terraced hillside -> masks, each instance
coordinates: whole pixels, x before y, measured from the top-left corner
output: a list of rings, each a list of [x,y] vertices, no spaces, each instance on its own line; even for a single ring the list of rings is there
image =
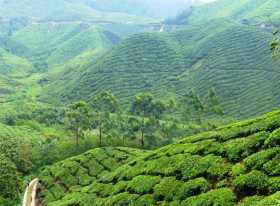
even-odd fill
[[[5,50],[0,47],[0,74],[5,75],[7,76],[5,77],[16,77],[20,78],[25,77],[29,74],[31,73],[33,65],[32,67],[32,65],[29,61],[25,59],[15,55]]]
[[[275,92],[279,86],[277,79],[279,79],[278,65],[272,60],[269,48],[269,43],[272,35],[256,27],[242,25],[228,20],[221,19],[207,23],[200,24],[181,30],[170,33],[148,33],[135,35],[123,41],[92,64],[87,65],[87,70],[78,77],[75,83],[70,85],[62,81],[56,81],[48,88],[53,96],[59,96],[64,100],[84,98],[89,98],[94,95],[105,90],[111,90],[125,103],[136,94],[143,91],[150,91],[159,96],[164,97],[176,94],[180,96],[192,88],[196,88],[201,94],[211,87],[215,87],[222,99],[227,114],[237,117],[246,117],[269,111],[280,103],[279,95]]]
[[[274,24],[279,25],[280,19],[280,12],[279,14],[280,2],[277,0],[238,0],[234,1],[226,0],[219,0],[212,3],[203,5],[194,9],[192,13],[189,17],[189,23],[192,23],[200,21],[205,21],[205,19],[226,18],[232,18],[241,21],[245,23],[265,23],[269,25]]]
[[[222,127],[212,131],[185,138],[178,142],[154,151],[144,153],[123,148],[109,148],[97,149],[79,156],[66,160],[44,169],[40,174],[40,178],[43,189],[41,196],[45,206],[63,206],[78,205],[82,206],[107,205],[168,205],[209,206],[215,205],[226,206],[276,206],[280,199],[279,173],[279,151],[280,111],[275,111],[259,118],[245,121]]]
[[[1,75],[0,76],[0,101],[1,103],[6,102],[6,98],[11,95],[15,93],[16,91],[17,86],[21,85],[16,81]]]
[[[84,52],[96,50],[106,50],[119,41],[119,37],[107,31],[102,30],[88,24],[78,23],[42,23],[40,24],[31,24],[15,32],[10,38],[11,39],[16,42],[24,48],[24,53],[19,53],[24,57],[28,59],[37,67],[45,69],[54,67],[56,65],[61,65],[81,54]]]

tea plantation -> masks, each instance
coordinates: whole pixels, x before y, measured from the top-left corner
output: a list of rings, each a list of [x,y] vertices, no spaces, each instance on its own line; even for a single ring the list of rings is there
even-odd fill
[[[258,118],[240,122],[219,128],[215,130],[182,139],[178,142],[153,151],[145,151],[123,148],[104,148],[96,149],[76,157],[57,163],[42,170],[40,174],[42,189],[40,196],[46,206],[64,206],[77,205],[81,206],[108,205],[135,205],[139,206],[166,205],[207,206],[274,206],[278,204],[280,199],[280,170],[279,166],[280,142],[280,111],[275,111]]]
[[[134,35],[122,41],[95,61],[83,65],[83,72],[67,77],[74,81],[55,81],[47,87],[47,94],[68,101],[83,99],[89,99],[105,90],[111,90],[125,104],[141,91],[148,91],[161,98],[167,98],[175,95],[179,97],[193,88],[198,90],[200,94],[205,94],[208,88],[214,87],[220,96],[227,115],[239,118],[250,117],[258,115],[276,108],[279,103],[279,95],[276,91],[279,86],[277,79],[279,79],[278,64],[272,60],[270,51],[268,46],[271,39],[271,33],[254,26],[247,26],[225,19],[221,19],[188,27],[186,29],[163,33],[147,33]]]

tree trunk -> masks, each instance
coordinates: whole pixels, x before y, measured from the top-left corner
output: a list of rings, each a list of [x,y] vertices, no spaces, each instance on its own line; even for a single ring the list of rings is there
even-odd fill
[[[99,146],[102,147],[102,125],[100,125],[99,128]]]
[[[99,113],[99,146],[102,147],[102,134],[103,130],[102,132],[102,126],[101,113]]]
[[[141,147],[144,148],[144,129],[145,119],[143,116],[142,120],[141,133]]]
[[[78,149],[79,145],[79,140],[80,132],[80,128],[78,128],[76,132],[76,146]]]

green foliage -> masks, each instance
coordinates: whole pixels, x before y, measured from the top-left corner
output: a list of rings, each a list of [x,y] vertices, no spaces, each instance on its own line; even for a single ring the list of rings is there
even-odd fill
[[[66,112],[66,120],[67,128],[75,134],[76,143],[77,147],[79,144],[79,140],[82,136],[83,135],[83,131],[89,128],[90,126],[90,113],[89,104],[88,106],[86,102],[78,102],[69,106],[68,110]]]
[[[44,189],[41,194],[45,205],[58,205],[77,204],[84,206],[95,204],[100,205],[106,204],[111,205],[175,205],[204,206],[208,205],[237,206],[269,205],[274,206],[279,188],[279,147],[268,148],[264,143],[279,127],[279,110],[261,117],[221,127],[213,131],[203,133],[188,137],[180,141],[152,151],[125,149],[127,148],[112,148],[96,149],[89,152],[45,168],[39,175]]]
[[[259,202],[265,198],[263,196],[259,196],[255,195],[256,196],[247,197],[242,200],[238,205],[239,206],[251,206],[255,205]]]
[[[136,115],[140,117],[142,118],[140,119],[138,129],[141,134],[141,146],[144,147],[145,145],[144,138],[145,140],[145,135],[147,135],[147,133],[152,133],[152,129],[156,126],[159,125],[159,119],[164,113],[167,109],[167,105],[163,102],[159,100],[156,100],[152,94],[148,93],[143,93],[136,96],[135,97],[131,104],[131,111],[132,115]]]
[[[230,189],[226,188],[220,188],[222,189],[212,190],[203,194],[186,199],[188,200],[183,201],[182,205],[189,206],[210,206],[214,205],[225,206],[234,206],[235,204],[236,198],[234,194]]]
[[[176,196],[177,191],[178,193],[178,187],[179,189],[182,185],[183,184],[179,181],[175,179],[177,178],[171,177],[165,177],[167,178],[163,178],[161,182],[157,185],[155,186],[154,191],[155,196],[156,200],[161,201],[165,200],[170,201],[174,200]]]
[[[222,19],[191,25],[187,29],[167,33],[149,33],[134,35],[123,41],[96,61],[87,65],[86,73],[80,73],[74,87],[69,88],[64,85],[59,85],[61,92],[56,94],[65,100],[72,99],[88,98],[101,93],[105,90],[109,90],[118,95],[120,101],[126,105],[140,92],[148,91],[157,97],[168,98],[176,94],[179,98],[194,87],[199,96],[206,96],[208,88],[215,88],[216,93],[211,92],[210,96],[215,93],[220,95],[219,100],[224,110],[216,106],[209,110],[240,118],[253,116],[274,109],[278,103],[277,94],[272,91],[277,91],[278,85],[268,79],[278,79],[278,66],[271,58],[271,52],[267,46],[271,40],[271,35],[260,28],[237,23],[233,21]],[[250,51],[255,49],[257,44],[259,48],[254,54]]]
[[[0,155],[4,155],[12,161],[16,166],[18,171],[22,173],[26,174],[30,171],[32,166],[31,159],[30,145],[22,140],[14,138],[6,137],[1,137],[1,134],[0,137]]]
[[[272,158],[279,153],[280,148],[271,148],[273,149],[264,150],[254,154],[248,157],[244,160],[245,166],[251,169],[261,169],[265,163],[266,163]]]
[[[118,99],[110,92],[107,91],[102,93],[97,96],[92,100],[91,105],[93,109],[95,112],[93,121],[97,126],[99,133],[99,146],[102,146],[102,138],[104,131],[102,130],[107,130],[106,132],[112,128],[112,124],[111,117],[110,118],[111,113],[115,113],[118,111],[119,107]],[[94,125],[92,125],[92,128],[94,128]]]
[[[238,163],[232,166],[232,168],[231,175],[235,177],[240,175],[246,173],[246,166],[245,168],[244,164]]]
[[[179,200],[183,200],[187,198],[188,197],[197,195],[203,193],[207,192],[210,188],[211,187],[207,180],[203,178],[198,178],[189,181],[183,184],[182,187],[179,188],[178,196],[177,198],[181,199]]]
[[[276,192],[280,190],[280,177],[273,177],[269,179],[269,183],[270,187],[269,188],[271,192]]]
[[[266,139],[265,144],[270,147],[276,147],[280,145],[280,130],[278,129],[274,131],[269,137],[269,138]]]
[[[238,176],[239,177],[236,177],[233,183],[235,187],[237,190],[242,192],[242,191],[250,193],[251,191],[255,192],[255,193],[259,191],[261,193],[267,190],[269,185],[269,181],[268,176],[263,173],[259,171],[254,170],[250,172],[250,173]]]
[[[144,176],[138,176],[134,178],[130,181],[130,182],[127,187],[127,190],[133,193],[141,194],[145,194],[150,193],[154,186],[160,181],[160,177]]]
[[[2,154],[0,154],[0,197],[2,196],[4,199],[2,199],[2,201],[5,201],[5,199],[14,199],[18,198],[19,193],[21,192],[22,186],[22,185],[19,174],[17,170],[17,168],[14,163]]]

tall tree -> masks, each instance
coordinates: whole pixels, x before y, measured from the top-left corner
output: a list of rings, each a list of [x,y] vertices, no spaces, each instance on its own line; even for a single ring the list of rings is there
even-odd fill
[[[224,114],[223,108],[222,108],[219,96],[217,94],[214,88],[210,88],[212,89],[209,89],[208,94],[205,96],[204,101],[205,107],[205,111],[211,114],[222,115]]]
[[[79,144],[79,141],[83,134],[83,131],[87,129],[89,129],[90,123],[90,119],[91,115],[90,112],[90,108],[88,104],[85,102],[81,101],[72,104],[68,107],[65,115],[66,119],[66,123],[69,130],[73,132],[75,136],[76,145],[78,148]]]
[[[107,126],[110,120],[110,116],[112,113],[116,113],[119,109],[119,102],[117,98],[109,91],[105,91],[96,96],[91,102],[91,105],[95,113],[95,125],[97,125],[99,136],[99,145],[102,146],[103,132],[104,134],[103,128],[104,130]]]
[[[203,101],[201,99],[197,93],[193,88],[191,91],[183,95],[183,97],[180,101],[180,106],[182,109],[183,115],[183,119],[187,121],[192,121],[194,120],[200,123],[201,123],[201,114],[203,113],[204,107]]]
[[[270,50],[271,48],[273,58],[277,58],[277,59],[279,58],[280,50],[280,45],[279,34],[280,32],[278,28],[277,30],[273,32],[273,38],[270,44]]]
[[[155,120],[159,120],[159,119],[163,114],[166,110],[166,106],[162,101],[158,100],[156,100],[152,94],[148,93],[142,93],[134,97],[131,106],[131,112],[132,114],[140,117],[141,118],[139,130],[140,130],[140,136],[141,134],[140,140],[141,146],[144,147],[145,145],[144,138],[145,140],[145,134],[147,131],[151,126],[152,119]],[[155,121],[153,122],[157,122],[159,121]]]
[[[31,154],[30,149],[31,149],[31,145],[25,141],[10,137],[5,137],[0,135],[0,154],[3,154],[13,162],[16,166],[19,172],[23,174],[28,174],[32,168],[31,158]]]
[[[216,115],[220,116],[224,114],[223,108],[222,108],[220,99],[216,92],[214,88],[210,88],[212,89],[209,89],[206,95],[202,96],[198,95],[196,91],[193,89],[189,92],[182,96],[184,97],[180,99],[180,108],[182,112],[183,119],[186,121],[195,121],[200,124],[202,124],[202,118],[206,119],[212,116]]]

